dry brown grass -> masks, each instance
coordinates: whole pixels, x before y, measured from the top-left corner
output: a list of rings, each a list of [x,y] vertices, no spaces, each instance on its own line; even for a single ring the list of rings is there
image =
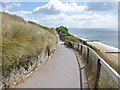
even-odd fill
[[[2,15],[2,60],[3,70],[4,70],[8,69],[10,65],[12,65],[18,60],[20,60],[20,58],[28,56],[33,56],[37,54],[42,52],[47,46],[51,47],[55,44],[56,40],[56,39],[55,35],[54,35],[43,29],[25,21],[21,18],[17,16],[7,14],[7,13],[0,12],[0,15]],[[1,41],[1,37],[0,39]]]

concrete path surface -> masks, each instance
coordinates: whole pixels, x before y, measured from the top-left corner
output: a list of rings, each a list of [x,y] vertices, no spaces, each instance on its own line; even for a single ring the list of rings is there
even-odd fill
[[[80,88],[80,82],[79,69],[76,57],[74,53],[63,45],[61,41],[58,41],[56,52],[53,58],[45,65],[34,73],[30,78],[20,85],[20,88]]]

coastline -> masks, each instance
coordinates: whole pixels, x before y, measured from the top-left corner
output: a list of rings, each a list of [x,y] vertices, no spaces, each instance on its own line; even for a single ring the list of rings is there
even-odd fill
[[[116,52],[120,52],[120,49],[113,46],[111,46],[107,44],[101,43],[103,42],[94,41],[92,42],[87,42],[90,43],[96,43],[101,45],[109,49],[110,49],[111,52],[111,50]],[[83,37],[78,37],[77,35],[70,33],[71,34],[76,37],[81,39],[85,41],[89,40],[90,39],[81,38]]]
[[[111,46],[103,44],[104,43],[96,42],[89,42],[89,44],[95,47],[101,51],[110,61],[117,65],[118,65],[119,60],[118,59],[119,53],[117,52],[119,52],[118,48],[115,48]]]
[[[97,45],[102,46],[106,48],[106,49],[101,51],[106,52],[119,52],[120,50],[118,48],[105,44],[101,42],[93,41],[95,42],[88,42],[88,44],[91,44],[97,46]]]
[[[116,28],[69,28],[69,32],[73,35],[77,37],[83,39],[81,40],[93,41],[97,41],[102,43],[106,45],[113,46],[111,47],[119,48],[120,50],[120,47],[118,47],[118,31],[117,33],[118,29]]]
[[[89,44],[95,47],[101,51],[111,62],[117,65],[118,65],[119,59],[118,58],[120,50],[120,49],[117,48],[103,43],[102,42],[94,41],[92,42],[86,42]],[[81,38],[76,35],[75,35],[71,33],[72,35],[85,41],[89,40],[90,39]]]

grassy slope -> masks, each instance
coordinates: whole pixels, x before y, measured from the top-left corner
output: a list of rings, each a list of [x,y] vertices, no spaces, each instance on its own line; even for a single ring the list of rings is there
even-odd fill
[[[19,61],[21,58],[29,56],[33,56],[40,53],[44,50],[45,50],[47,46],[52,47],[54,43],[55,45],[56,39],[56,38],[54,34],[47,31],[43,28],[37,26],[31,23],[27,22],[21,18],[17,16],[11,15],[6,13],[0,12],[0,15],[2,15],[2,60],[3,70],[5,70],[7,69],[17,61]],[[45,27],[48,29],[50,28]]]
[[[45,30],[53,34],[55,33],[53,31],[52,28],[49,28],[45,26],[39,25],[41,24],[36,24],[35,22],[29,21],[28,22],[34,25],[39,27],[40,28]]]

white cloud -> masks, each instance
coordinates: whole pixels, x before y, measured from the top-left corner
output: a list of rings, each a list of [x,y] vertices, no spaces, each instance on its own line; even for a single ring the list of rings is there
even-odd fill
[[[20,16],[24,18],[27,16],[25,15],[32,14],[32,11],[17,11],[15,12],[11,12],[11,14],[16,14],[14,15]]]
[[[15,7],[20,7],[22,5],[19,3],[13,3],[6,5],[6,9],[9,9]]]
[[[62,14],[55,16],[51,15],[45,18],[40,19],[44,22],[45,25],[49,25],[53,26],[54,23],[54,27],[56,27],[62,25],[69,27],[85,28],[113,28],[117,27],[118,23],[117,22],[117,17],[113,16],[109,14],[105,15],[96,14],[88,15],[75,15],[69,16]]]
[[[21,4],[17,2],[2,2],[2,6],[0,7],[2,7],[2,11],[8,11],[12,8],[19,7],[21,6]]]
[[[83,4],[78,6],[75,0],[71,0],[71,2],[63,2],[59,0],[50,0],[48,3],[42,6],[38,7],[32,11],[23,11],[9,12],[9,10],[7,10],[5,11],[22,17],[26,20],[28,21],[28,20],[32,21],[48,26],[52,27],[56,27],[62,25],[69,27],[76,28],[76,27],[79,28],[112,28],[117,27],[118,23],[116,15],[109,14],[107,14],[112,12],[101,13],[90,11],[86,11],[87,7],[88,8],[87,4]],[[12,6],[8,5],[8,8],[13,8]],[[13,6],[17,6],[18,5],[12,4]],[[33,12],[36,13],[40,13],[38,14],[33,14]],[[18,6],[20,6],[19,3]],[[44,14],[46,15],[41,15]]]
[[[46,5],[38,7],[35,9],[34,8],[34,13],[46,14],[50,15],[54,14],[52,15],[57,14],[58,14],[66,12],[71,12],[76,11],[81,12],[83,11],[88,7],[83,5],[84,6],[77,6],[77,2],[76,4],[75,0],[71,0],[73,1],[70,3],[69,2],[63,3],[62,1],[58,0],[50,0]]]

